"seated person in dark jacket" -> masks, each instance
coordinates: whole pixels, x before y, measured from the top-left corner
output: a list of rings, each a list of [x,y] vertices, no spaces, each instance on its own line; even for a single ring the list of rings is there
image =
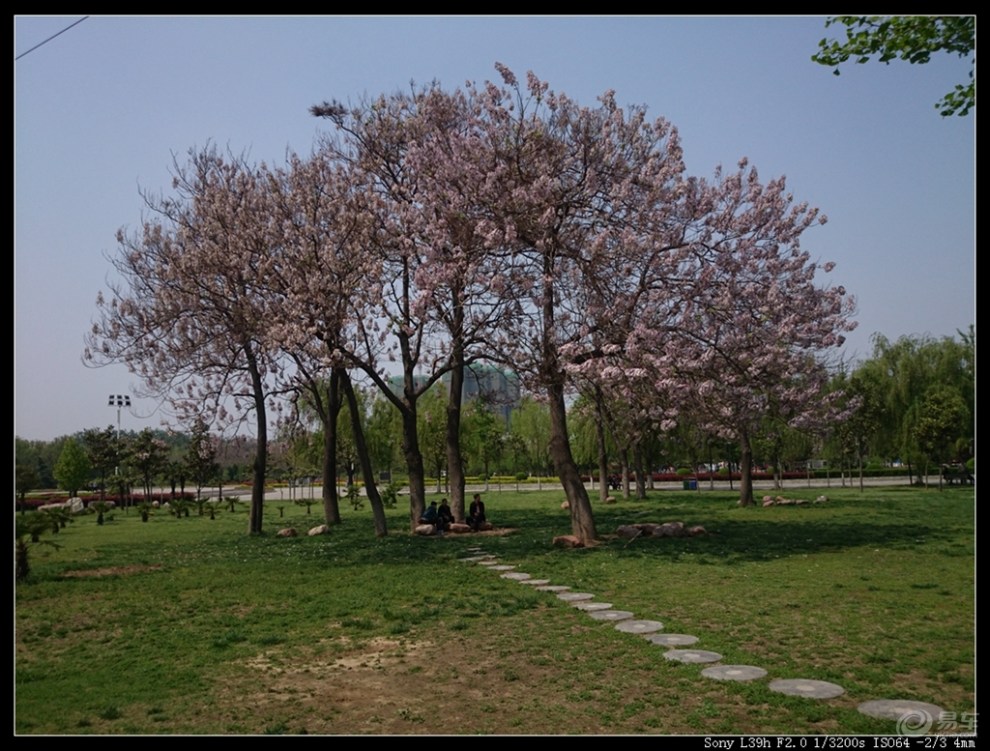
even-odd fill
[[[438,531],[442,533],[449,529],[450,525],[454,520],[454,516],[446,498],[441,500],[439,508],[437,510],[437,517],[436,526]]]
[[[430,524],[437,525],[438,513],[437,504],[434,500],[419,518],[419,523],[424,524]]]
[[[485,505],[481,499],[480,494],[475,494],[469,508],[469,512],[467,522],[473,530],[477,531],[486,521]]]

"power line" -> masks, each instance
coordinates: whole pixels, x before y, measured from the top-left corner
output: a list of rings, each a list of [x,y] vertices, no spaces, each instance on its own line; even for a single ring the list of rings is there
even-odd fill
[[[72,24],[34,46],[26,51],[15,57],[15,61],[16,61],[38,48],[87,19],[90,16],[84,16]]]

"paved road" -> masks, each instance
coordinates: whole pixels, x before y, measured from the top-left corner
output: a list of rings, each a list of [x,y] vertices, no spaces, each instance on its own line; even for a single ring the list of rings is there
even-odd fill
[[[858,478],[846,478],[845,483],[838,477],[827,479],[790,479],[782,481],[782,490],[857,488],[859,484]],[[296,499],[307,498],[321,499],[322,490],[320,485],[290,489],[284,487],[268,491],[265,496],[266,501],[278,501],[291,502]],[[500,487],[492,482],[487,487],[483,484],[469,484],[466,488],[467,495],[475,493],[491,494],[503,491],[516,491],[516,483],[505,483]],[[698,492],[703,493],[712,489],[722,491],[739,491],[739,482],[734,480],[731,489],[729,482],[717,480],[711,483],[705,479],[698,482]],[[865,477],[864,486],[869,487],[907,485],[907,477]],[[548,480],[542,483],[521,483],[518,487],[519,491],[562,490],[558,483]],[[238,485],[223,489],[223,497],[234,495],[245,500],[250,499],[250,492]],[[754,491],[760,494],[776,491],[773,480],[754,480]],[[654,483],[654,490],[683,490],[683,481]],[[203,488],[204,496],[217,497],[217,488]],[[930,485],[938,487],[938,475],[929,475],[928,480]],[[598,485],[585,484],[591,494],[597,495]],[[437,487],[427,484],[427,493],[434,493]],[[621,490],[612,494],[621,494]]]

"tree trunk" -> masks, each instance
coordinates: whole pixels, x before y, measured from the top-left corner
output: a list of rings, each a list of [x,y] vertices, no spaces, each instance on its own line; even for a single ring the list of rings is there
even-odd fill
[[[743,431],[740,436],[740,497],[738,503],[741,506],[750,506],[754,505],[752,465],[752,449],[749,438],[748,433]]]
[[[631,497],[630,488],[630,473],[629,452],[628,448],[622,448],[619,453],[621,464],[621,477],[623,493],[623,497],[627,500]]]
[[[414,530],[425,509],[425,472],[423,458],[418,444],[417,419],[415,401],[411,405],[407,400],[401,411],[403,432],[403,451],[406,462],[409,479],[410,505],[410,531]]]
[[[262,380],[253,351],[249,345],[244,347],[252,383],[256,415],[257,447],[253,465],[253,483],[248,528],[249,534],[258,534],[262,533],[267,456],[267,418],[265,404],[265,395]]]
[[[598,449],[599,492],[600,500],[604,503],[609,494],[608,471],[608,459],[605,427],[604,404],[604,397],[599,386],[595,386],[595,426]]]
[[[351,380],[346,372],[341,372],[341,384],[348,403],[355,446],[365,483],[365,491],[372,510],[376,537],[387,537],[387,524],[385,516],[383,503],[377,487],[360,417],[357,400]]]
[[[341,523],[338,490],[337,461],[337,425],[340,408],[340,368],[331,368],[330,383],[326,391],[326,407],[321,416],[323,420],[324,434],[322,465],[322,487],[321,496],[325,520],[328,525],[336,525]]]
[[[636,495],[637,499],[642,500],[646,499],[646,481],[645,477],[643,449],[641,443],[636,443],[633,450],[634,454],[636,489]]]
[[[450,501],[450,509],[454,516],[454,521],[464,522],[464,459],[461,453],[461,403],[464,386],[464,354],[458,342],[453,342],[454,367],[450,371],[450,391],[447,395],[447,478],[449,483]]]
[[[566,409],[562,384],[553,383],[548,389],[551,432],[549,450],[558,476],[561,482],[569,505],[573,535],[586,545],[593,543],[597,536],[589,497],[571,452],[566,423]]]

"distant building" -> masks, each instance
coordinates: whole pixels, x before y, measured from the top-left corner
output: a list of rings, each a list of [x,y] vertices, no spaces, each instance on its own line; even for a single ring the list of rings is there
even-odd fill
[[[508,430],[512,409],[519,406],[521,397],[521,390],[518,377],[515,373],[486,364],[476,363],[465,367],[462,398],[465,403],[480,399],[505,421],[505,426]],[[389,388],[396,394],[402,394],[404,386],[403,376],[393,376],[388,379]],[[442,387],[449,392],[450,386],[450,374],[446,373],[441,380]],[[417,387],[426,383],[427,378],[423,376],[413,376]]]
[[[512,409],[519,406],[521,395],[519,378],[515,373],[482,363],[475,363],[466,367],[462,395],[464,402],[480,399],[505,421],[506,430],[508,428]],[[444,385],[449,389],[449,374],[443,377]]]

